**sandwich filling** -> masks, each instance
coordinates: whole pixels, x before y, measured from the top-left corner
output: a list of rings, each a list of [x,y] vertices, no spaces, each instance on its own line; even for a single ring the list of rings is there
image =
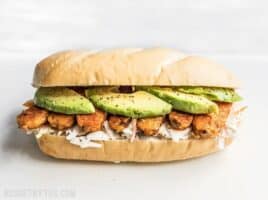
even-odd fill
[[[98,141],[117,140],[128,140],[132,142],[136,140],[151,140],[156,141],[164,139],[172,140],[177,142],[181,140],[214,138],[218,141],[220,149],[225,146],[222,140],[226,137],[232,137],[235,132],[240,121],[240,116],[245,107],[237,107],[237,102],[242,99],[233,89],[221,88],[195,87],[164,87],[126,86],[112,87],[89,87],[85,88],[79,87],[66,88],[61,87],[49,88],[41,88],[37,89],[33,101],[29,101],[24,104],[26,108],[21,114],[17,116],[17,122],[19,127],[29,134],[35,134],[37,138],[45,134],[51,134],[61,136],[65,136],[67,140],[74,145],[78,145],[82,148],[86,148],[90,147],[95,148],[102,147]]]

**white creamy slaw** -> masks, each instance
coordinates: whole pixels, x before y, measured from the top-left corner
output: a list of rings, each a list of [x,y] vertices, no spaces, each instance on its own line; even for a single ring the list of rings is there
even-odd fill
[[[77,126],[67,130],[66,133],[66,139],[70,141],[70,143],[80,146],[82,148],[89,148],[87,147],[97,148],[101,147],[101,144],[92,141],[106,141],[110,139],[109,135],[107,134],[103,131],[97,131],[90,134],[88,134],[84,136],[78,136],[80,135],[82,130]]]
[[[242,116],[243,112],[246,108],[247,107],[238,104],[234,104],[228,117],[226,122],[226,126],[223,128],[219,136],[216,137],[216,139],[218,146],[219,149],[224,149],[225,147],[225,138],[231,138],[235,137],[237,131],[242,121]]]
[[[159,131],[159,135],[165,138],[170,139],[176,142],[179,142],[177,141],[188,139],[191,135],[191,128],[187,128],[183,130],[177,130],[168,128],[168,127],[167,123],[163,123],[160,128]]]

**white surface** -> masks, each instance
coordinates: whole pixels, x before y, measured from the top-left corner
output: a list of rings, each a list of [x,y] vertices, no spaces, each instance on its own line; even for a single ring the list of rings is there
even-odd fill
[[[67,197],[71,199],[168,199],[226,199],[268,199],[267,192],[267,142],[268,138],[267,129],[267,117],[268,97],[267,92],[268,43],[267,8],[268,4],[263,1],[215,1],[211,0],[207,1],[141,1],[36,1],[32,0],[24,1],[13,1],[1,0],[0,5],[0,88],[1,93],[0,138],[0,199],[8,198],[19,199],[43,199],[47,197],[63,199]],[[28,137],[20,133],[16,128],[15,117],[21,110],[21,104],[33,96],[33,90],[30,85],[34,65],[41,58],[55,51],[70,48],[92,48],[115,47],[120,46],[162,46],[175,47],[184,51],[208,56],[217,60],[232,69],[244,82],[244,96],[249,107],[246,120],[239,136],[232,146],[222,152],[206,157],[187,161],[155,165],[113,164],[63,161],[50,158],[40,153],[32,137]]]

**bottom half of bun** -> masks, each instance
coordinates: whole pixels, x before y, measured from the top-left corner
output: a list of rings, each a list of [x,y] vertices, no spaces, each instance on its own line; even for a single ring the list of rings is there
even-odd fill
[[[219,143],[216,138],[206,139],[190,139],[177,142],[165,139],[157,140],[137,140],[133,142],[126,140],[114,140],[98,142],[103,145],[99,148],[82,148],[72,144],[63,136],[58,136],[49,134],[45,134],[38,138],[36,137],[37,142],[42,152],[53,157],[62,159],[95,161],[118,162],[164,162],[189,159],[202,156],[219,151],[220,150]],[[222,138],[224,147],[232,143],[232,137]]]

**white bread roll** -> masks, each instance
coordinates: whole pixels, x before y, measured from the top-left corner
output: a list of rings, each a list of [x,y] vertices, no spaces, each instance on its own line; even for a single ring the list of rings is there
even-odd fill
[[[36,67],[33,79],[33,86],[38,87],[71,86],[111,85],[146,85],[179,86],[211,86],[231,88],[235,88],[239,87],[239,81],[227,70],[221,65],[202,57],[194,56],[189,56],[172,49],[158,48],[150,48],[148,49],[117,49],[97,52],[93,51],[67,51],[54,54],[41,61]]]
[[[48,134],[44,134],[39,138],[36,137],[37,141],[42,152],[48,155],[56,158],[76,160],[106,161],[111,162],[164,162],[171,161],[188,159],[203,156],[221,150],[221,149],[216,138],[206,139],[190,139],[177,142],[164,139],[155,141],[143,140],[137,140],[133,142],[125,140],[120,140],[97,142],[103,145],[99,148],[81,148],[78,146],[72,144],[62,136],[57,136]],[[223,139],[226,147],[233,141],[231,137]]]

